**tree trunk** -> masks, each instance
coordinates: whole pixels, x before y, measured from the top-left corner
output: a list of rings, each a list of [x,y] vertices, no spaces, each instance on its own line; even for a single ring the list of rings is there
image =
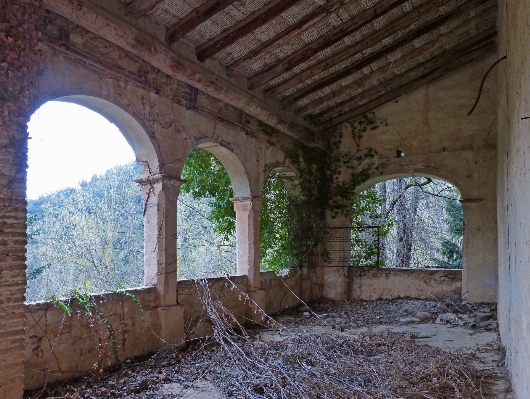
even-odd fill
[[[401,195],[396,205],[397,227],[396,267],[409,268],[411,264],[414,232],[414,227],[419,201],[419,188],[415,187],[411,187],[405,194]],[[404,179],[397,179],[397,195],[401,194],[405,188],[406,183]]]

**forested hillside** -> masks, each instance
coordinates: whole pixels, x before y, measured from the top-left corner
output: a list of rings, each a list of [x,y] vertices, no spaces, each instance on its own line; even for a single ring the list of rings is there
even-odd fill
[[[67,295],[73,290],[88,292],[111,291],[126,287],[143,286],[143,201],[139,186],[134,181],[138,176],[136,163],[114,167],[101,176],[94,176],[89,182],[82,182],[78,188],[68,188],[35,200],[28,200],[27,301],[41,300],[51,296]],[[232,234],[222,235],[217,232],[211,215],[213,198],[193,198],[191,194],[182,192],[178,201],[178,235],[177,239],[179,278],[190,278],[218,275],[235,272],[235,238]]]

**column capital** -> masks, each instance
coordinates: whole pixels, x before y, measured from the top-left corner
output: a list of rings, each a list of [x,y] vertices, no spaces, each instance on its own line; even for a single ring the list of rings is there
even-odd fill
[[[233,197],[229,200],[235,204],[250,204],[254,202],[259,203],[263,202],[264,198],[263,197],[253,196],[246,196],[242,197]]]
[[[174,177],[168,176],[162,173],[157,174],[151,175],[144,178],[135,179],[135,182],[141,185],[152,185],[158,183],[166,183],[180,186],[187,182],[179,177]]]

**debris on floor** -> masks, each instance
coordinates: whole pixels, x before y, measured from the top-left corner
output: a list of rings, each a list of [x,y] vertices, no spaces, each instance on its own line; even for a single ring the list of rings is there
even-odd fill
[[[231,317],[219,302],[213,301],[206,305],[214,330],[214,336],[198,341],[185,351],[169,350],[156,354],[146,361],[128,366],[102,376],[94,375],[66,384],[26,393],[26,398],[94,399],[98,398],[147,399],[172,398],[201,399],[316,398],[411,398],[444,399],[450,398],[511,399],[508,380],[503,366],[504,352],[498,338],[495,305],[474,305],[452,300],[411,300],[405,299],[367,302],[320,302],[300,307],[275,316],[266,325],[245,329],[237,325],[229,327]]]

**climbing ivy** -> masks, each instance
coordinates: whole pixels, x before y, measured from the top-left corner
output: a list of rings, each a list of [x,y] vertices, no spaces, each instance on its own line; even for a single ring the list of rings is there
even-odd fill
[[[341,215],[350,220],[352,212],[352,206],[358,194],[356,188],[367,180],[374,171],[381,167],[376,151],[372,148],[363,146],[362,141],[365,134],[387,124],[385,120],[376,117],[374,113],[368,113],[328,133],[325,140],[323,148],[297,148],[286,153],[298,172],[298,185],[297,194],[289,194],[286,216],[289,223],[284,245],[285,253],[281,255],[289,261],[288,267],[302,267],[308,264],[314,249],[324,240],[328,231],[326,217],[336,218]],[[308,121],[318,124],[321,120],[317,117]]]

